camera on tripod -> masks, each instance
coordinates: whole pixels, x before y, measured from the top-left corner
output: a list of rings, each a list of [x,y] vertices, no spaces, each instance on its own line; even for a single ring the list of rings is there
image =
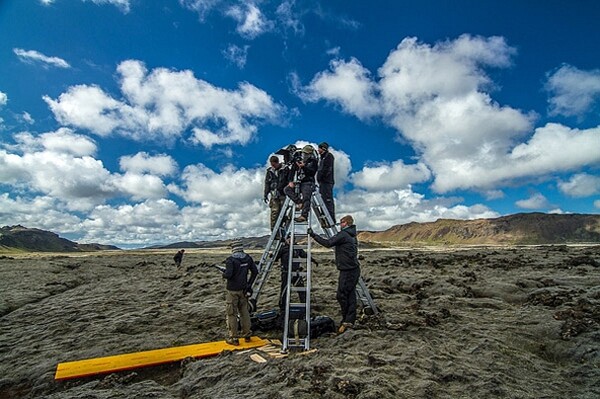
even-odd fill
[[[289,167],[290,167],[296,163],[303,161],[303,155],[301,149],[298,149],[295,145],[291,144],[275,152],[275,154],[283,155],[284,159],[284,164]]]

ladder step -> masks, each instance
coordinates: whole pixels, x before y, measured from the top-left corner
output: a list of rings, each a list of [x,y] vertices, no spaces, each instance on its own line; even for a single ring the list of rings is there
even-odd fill
[[[303,309],[306,308],[306,303],[290,303],[290,308],[299,308]]]
[[[305,292],[307,291],[307,287],[291,287],[291,291],[294,292]]]

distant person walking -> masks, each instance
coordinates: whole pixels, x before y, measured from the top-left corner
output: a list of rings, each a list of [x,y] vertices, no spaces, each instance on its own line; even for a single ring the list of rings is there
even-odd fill
[[[231,243],[232,255],[225,260],[226,266],[222,276],[227,280],[226,287],[226,319],[228,331],[228,337],[225,341],[231,345],[239,345],[238,324],[238,318],[239,316],[242,331],[241,334],[247,343],[251,340],[249,307],[248,300],[252,293],[252,285],[258,274],[258,270],[252,257],[244,252],[241,240],[236,239]],[[248,280],[248,273],[250,273],[250,277]]]
[[[178,268],[180,267],[182,262],[185,250],[183,249],[181,249],[175,254],[173,258],[176,266]]]
[[[356,227],[352,216],[346,215],[340,219],[341,230],[331,238],[327,239],[315,234],[310,227],[307,232],[315,241],[328,248],[335,247],[335,260],[336,266],[339,271],[338,284],[336,297],[341,309],[342,318],[338,332],[342,333],[348,329],[353,327],[356,320],[356,286],[360,277],[360,270],[358,258],[358,244]]]
[[[335,222],[336,219],[335,214],[335,207],[333,195],[334,181],[334,156],[329,151],[329,145],[327,142],[323,142],[318,145],[319,160],[317,174],[317,181],[319,185],[319,192],[331,217],[331,221]]]

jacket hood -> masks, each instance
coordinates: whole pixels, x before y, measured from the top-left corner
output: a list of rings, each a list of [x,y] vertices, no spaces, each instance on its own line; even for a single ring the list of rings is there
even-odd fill
[[[343,229],[345,231],[351,236],[354,237],[356,237],[357,234],[356,227],[354,224]]]

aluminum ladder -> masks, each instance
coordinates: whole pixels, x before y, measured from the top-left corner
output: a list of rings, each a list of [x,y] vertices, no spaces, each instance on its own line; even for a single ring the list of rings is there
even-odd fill
[[[286,289],[285,296],[285,309],[284,326],[282,345],[282,352],[286,352],[290,349],[308,350],[310,346],[310,330],[311,312],[310,308],[312,263],[311,258],[311,244],[312,240],[308,238],[307,230],[311,223],[312,215],[310,211],[307,220],[303,222],[297,222],[291,217],[289,227],[289,235],[290,239]],[[304,292],[305,302],[292,302],[292,293],[298,293]],[[300,216],[300,212],[297,206],[293,203],[293,211],[294,217]],[[305,250],[306,258],[294,256],[298,250]],[[300,270],[294,271],[293,264],[300,265]],[[293,285],[294,277],[299,278]]]

